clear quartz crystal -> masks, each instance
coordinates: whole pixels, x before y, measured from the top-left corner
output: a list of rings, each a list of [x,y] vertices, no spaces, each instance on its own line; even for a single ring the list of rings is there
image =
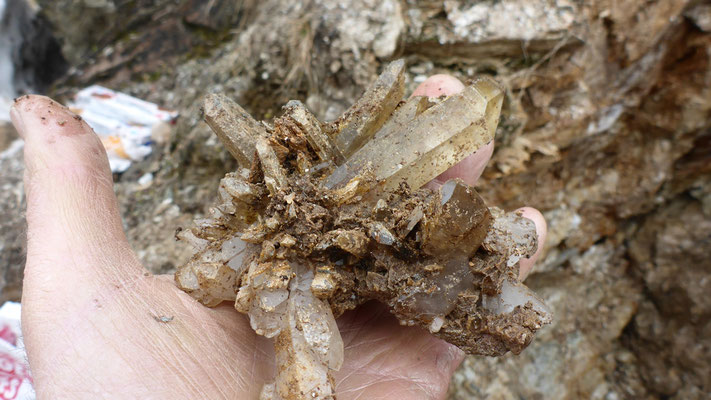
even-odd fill
[[[296,287],[292,292],[291,305],[293,306],[298,328],[301,330],[306,341],[311,347],[312,352],[325,364],[333,370],[338,370],[342,367],[344,350],[342,340],[335,319],[328,303],[315,297],[311,290],[313,275],[312,271],[304,271],[296,281]]]
[[[532,255],[538,246],[533,223],[519,215],[488,207],[474,189],[457,179],[445,183],[437,192],[418,188],[492,140],[494,136],[504,93],[492,79],[479,78],[457,95],[432,99],[417,96],[404,101],[405,61],[392,61],[358,101],[334,122],[321,123],[299,101],[290,101],[273,125],[257,122],[233,101],[221,94],[207,96],[203,106],[205,120],[242,167],[222,178],[218,190],[218,204],[192,228],[179,232],[178,237],[192,245],[197,253],[174,274],[178,286],[209,307],[232,300],[237,311],[248,315],[254,332],[274,340],[277,372],[274,382],[264,385],[260,400],[336,399],[333,375],[344,363],[344,345],[334,317],[372,298],[387,304],[403,325],[417,325],[473,354],[500,355],[507,351],[520,352],[531,340],[533,332],[552,319],[549,308],[527,288],[514,280],[520,259]]]
[[[437,255],[460,252],[468,256],[477,249],[485,238],[491,215],[484,202],[474,189],[459,180],[449,180],[441,186],[438,198],[431,202],[424,215],[422,226],[422,247],[425,252],[432,255]]]
[[[451,96],[419,113],[403,127],[387,134],[377,135],[375,139],[365,144],[327,178],[325,185],[330,188],[341,187],[368,168],[372,170],[376,180],[385,191],[396,189],[403,181],[414,189],[419,188],[493,139],[503,99],[503,91],[490,79],[479,79],[459,93]]]
[[[421,315],[431,318],[448,314],[454,307],[460,292],[471,286],[473,279],[472,274],[468,266],[468,256],[464,254],[454,255],[447,261],[438,275],[436,288],[432,291],[428,290],[424,292],[416,292],[413,296],[413,303],[412,307]]]
[[[530,220],[522,217],[516,213],[512,212],[504,214],[501,210],[496,209],[492,209],[495,219],[490,229],[490,233],[484,240],[482,244],[486,249],[503,254],[507,254],[506,264],[510,267],[518,264],[521,258],[527,257],[531,255],[535,252],[536,236],[534,223]]]
[[[335,396],[334,389],[331,383],[333,379],[330,374],[330,370],[339,370],[343,362],[344,351],[342,339],[329,305],[312,294],[310,289],[313,278],[313,271],[297,265],[297,276],[291,282],[286,316],[282,321],[283,325],[275,343],[276,357],[280,370],[275,383],[274,398],[291,399],[307,398],[320,399],[329,399]]]
[[[389,117],[403,97],[404,93],[404,60],[398,60],[388,65],[375,83],[371,85],[361,98],[338,119],[331,124],[332,137],[335,145],[347,159],[372,138]]]
[[[534,293],[527,287],[519,282],[513,282],[509,280],[505,280],[502,285],[500,294],[493,296],[484,295],[482,298],[482,306],[488,310],[495,314],[503,314],[512,312],[516,307],[531,304],[533,308],[544,316],[542,323],[546,324],[551,322],[552,313],[549,307]]]
[[[216,305],[225,300],[233,300],[236,293],[235,288],[237,279],[243,273],[241,260],[246,250],[246,244],[237,238],[233,237],[222,242],[220,246],[207,249],[189,261],[185,268],[179,269],[176,273],[176,279],[179,285],[208,305]],[[193,233],[186,233],[185,237],[194,237]]]
[[[288,188],[288,184],[286,174],[282,167],[276,154],[266,138],[261,137],[256,140],[256,149],[264,176],[264,180],[270,193],[274,194],[281,190]]]
[[[266,130],[260,123],[255,120],[239,105],[227,97],[221,94],[209,94],[203,104],[203,109],[205,120],[229,151],[243,167],[248,167],[253,159],[256,140],[260,137],[266,137]]]

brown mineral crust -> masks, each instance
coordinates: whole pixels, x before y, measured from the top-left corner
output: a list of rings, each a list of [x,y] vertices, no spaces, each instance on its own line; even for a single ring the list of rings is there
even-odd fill
[[[337,287],[332,293],[328,300],[330,306],[335,317],[339,317],[346,311],[354,309],[368,300],[369,297],[361,296],[355,286],[361,284],[365,280],[356,278],[361,271],[356,267],[350,266],[334,269],[333,275],[334,279],[337,283]]]
[[[349,253],[357,258],[361,258],[367,254],[370,240],[365,233],[357,229],[349,230],[337,229],[327,233],[318,247],[319,250],[334,246],[335,246]]]
[[[480,286],[482,293],[489,295],[495,295],[500,292],[502,283],[504,279],[515,279],[518,274],[518,269],[507,268],[506,264],[507,254],[495,253],[491,253],[482,251],[470,260],[470,269],[475,276],[481,277]]]
[[[506,266],[507,254],[493,253],[482,249],[471,258],[459,273],[448,271],[458,278],[443,284],[443,278],[447,273],[446,261],[425,256],[424,261],[413,263],[395,258],[384,248],[372,250],[373,263],[368,266],[363,265],[355,271],[355,292],[363,299],[376,299],[390,306],[392,311],[402,322],[410,325],[416,323],[426,328],[430,327],[436,315],[422,310],[417,305],[418,293],[429,297],[441,290],[443,299],[451,298],[451,312],[443,302],[440,309],[444,321],[440,331],[432,332],[471,354],[501,355],[508,351],[518,353],[529,344],[541,324],[541,313],[527,305],[519,306],[510,314],[494,315],[478,306],[479,292],[495,295],[501,292],[501,281],[514,279],[518,272],[515,268]],[[466,282],[470,289],[464,290],[459,286],[460,282]]]
[[[334,318],[370,299],[385,303],[401,324],[425,328],[472,354],[501,355],[508,351],[519,352],[532,340],[534,332],[551,319],[547,309],[529,290],[516,282],[519,259],[533,254],[537,248],[535,225],[518,215],[487,207],[477,191],[460,180],[450,180],[437,190],[419,187],[492,139],[502,101],[502,92],[494,81],[480,78],[457,95],[431,101],[406,102],[395,111],[403,90],[402,61],[392,63],[358,103],[324,133],[323,126],[299,103],[291,102],[273,125],[258,123],[226,99],[207,98],[206,117],[241,163],[251,159],[250,167],[227,175],[220,183],[218,205],[182,237],[195,245],[198,254],[175,274],[179,286],[210,307],[234,299],[236,309],[249,315],[251,327],[259,334],[274,339],[277,362],[280,366],[275,384],[266,385],[261,396],[274,399],[333,398],[333,371],[343,363],[343,343]],[[397,123],[387,120],[397,110]],[[411,117],[411,125],[399,125]]]
[[[321,124],[306,108],[304,104],[298,101],[292,100],[287,103],[284,107],[284,115],[279,118],[275,126],[282,130],[288,131],[284,135],[288,135],[291,141],[297,140],[297,147],[301,147],[301,154],[307,154],[308,150],[303,146],[299,146],[298,140],[302,138],[318,155],[322,162],[334,162],[339,164],[346,160],[338,148],[334,146]]]
[[[445,321],[440,331],[434,334],[446,341],[455,345],[467,353],[490,356],[500,356],[510,351],[517,355],[530,344],[534,337],[535,332],[540,328],[541,313],[528,305],[516,307],[512,313],[500,315],[494,315],[479,308],[468,296],[477,296],[473,293],[468,291],[461,296],[462,301],[458,302],[456,307]]]
[[[467,285],[492,295],[499,291],[503,280],[516,275],[516,269],[505,266],[508,255],[504,246],[481,250],[470,259],[466,254],[460,256],[461,268],[447,269],[446,243],[456,244],[463,239],[469,251],[476,250],[484,235],[501,235],[492,240],[514,240],[501,229],[490,229],[492,214],[475,191],[456,181],[449,183],[452,190],[445,190],[452,201],[443,201],[442,192],[425,189],[414,191],[404,186],[384,199],[387,216],[372,212],[379,207],[366,203],[350,203],[334,208],[334,197],[313,182],[312,177],[289,173],[286,187],[294,190],[287,195],[282,190],[272,195],[262,214],[272,216],[254,232],[260,244],[260,268],[278,281],[279,274],[269,260],[286,259],[292,262],[308,261],[318,272],[318,265],[327,272],[334,288],[327,299],[336,317],[370,299],[376,299],[390,306],[393,313],[405,324],[416,324],[428,328],[439,314],[444,320],[438,335],[471,353],[491,355],[520,350],[529,343],[535,330],[516,327],[516,323],[536,320],[535,311],[523,308],[511,315],[494,316],[477,309],[473,292],[466,296],[459,292]],[[441,259],[422,252],[413,231],[422,231],[439,223],[452,236],[440,240]],[[441,301],[432,312],[420,309],[436,291]],[[279,244],[285,236],[294,243],[288,248]],[[535,250],[535,241],[529,246],[527,254]],[[229,185],[240,187],[244,185],[230,181]],[[253,184],[253,188],[263,188],[263,183]],[[519,217],[518,222],[525,224],[525,219]],[[421,241],[429,237],[421,234]]]
[[[447,182],[442,192],[423,189],[412,191],[405,185],[390,193],[380,206],[363,201],[357,186],[347,185],[342,189],[328,190],[318,186],[318,174],[302,175],[295,173],[293,165],[284,171],[270,142],[284,148],[282,159],[289,159],[298,143],[275,135],[269,140],[263,139],[257,152],[267,156],[254,161],[265,172],[261,182],[255,182],[255,173],[250,176],[251,183],[239,180],[245,175],[231,174],[221,184],[222,196],[235,194],[232,203],[235,207],[249,205],[251,211],[269,216],[256,226],[251,227],[241,236],[243,240],[260,244],[260,262],[267,262],[271,259],[286,259],[297,263],[307,259],[310,265],[332,266],[330,271],[333,289],[329,302],[336,316],[370,299],[377,299],[389,305],[403,323],[429,326],[437,313],[449,321],[453,316],[445,315],[454,308],[458,293],[476,277],[481,279],[480,288],[491,294],[497,293],[504,278],[513,276],[518,272],[506,265],[508,246],[490,246],[489,250],[469,260],[470,255],[478,248],[487,234],[500,235],[489,241],[504,240],[514,246],[512,238],[499,229],[488,229],[493,220],[491,212],[473,189],[458,181]],[[196,230],[196,236],[208,238],[234,230],[233,216],[221,216],[225,225],[211,224]],[[441,291],[442,303],[435,307],[439,312],[423,312],[417,306],[435,291]],[[266,206],[253,193],[265,194],[265,182],[270,175],[283,182],[272,186],[270,197]],[[460,253],[461,266],[446,267],[452,251]],[[287,248],[279,245],[279,239],[287,236],[294,241],[293,247]],[[528,235],[528,253],[535,250],[535,236]],[[471,341],[473,332],[460,332],[459,337]],[[366,188],[369,178],[361,177]],[[374,212],[379,206],[382,212]],[[517,342],[505,339],[513,345]]]

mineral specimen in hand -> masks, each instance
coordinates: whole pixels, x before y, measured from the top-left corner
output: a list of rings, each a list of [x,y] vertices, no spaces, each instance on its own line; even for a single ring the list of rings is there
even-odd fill
[[[238,105],[221,94],[207,96],[204,107],[205,119],[240,164],[240,170],[226,175],[220,183],[217,203],[208,216],[178,235],[195,247],[196,255],[176,272],[177,285],[208,307],[233,300],[237,310],[248,315],[254,331],[274,340],[278,369],[275,382],[262,388],[262,399],[334,399],[333,371],[341,367],[345,350],[334,318],[372,298],[386,304],[403,325],[418,325],[471,354],[500,355],[509,351],[520,353],[531,341],[535,332],[552,318],[544,303],[517,280],[519,260],[532,255],[538,247],[534,223],[518,215],[487,207],[475,190],[457,179],[446,182],[437,192],[421,186],[493,139],[503,98],[500,88],[488,78],[477,79],[458,94],[438,99],[415,97],[404,101],[404,62],[392,62],[358,102],[333,123],[320,123],[298,100],[287,103],[282,116],[271,125],[256,122]]]

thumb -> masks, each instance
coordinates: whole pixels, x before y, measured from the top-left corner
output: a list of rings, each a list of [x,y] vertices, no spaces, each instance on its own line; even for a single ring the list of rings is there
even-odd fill
[[[93,131],[81,118],[53,100],[40,96],[24,96],[17,100],[11,110],[11,118],[20,135],[25,141],[25,188],[27,203],[28,240],[23,299],[32,301],[35,294],[48,295],[54,304],[68,296],[91,292],[106,284],[121,285],[116,281],[126,281],[129,276],[141,274],[143,270],[130,249],[124,234],[113,189],[111,172],[103,145]]]

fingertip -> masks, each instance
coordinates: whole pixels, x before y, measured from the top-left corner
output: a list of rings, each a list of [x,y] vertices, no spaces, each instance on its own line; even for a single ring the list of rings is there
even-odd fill
[[[524,259],[520,259],[519,280],[521,281],[525,280],[532,270],[535,263],[542,252],[547,235],[547,224],[545,219],[541,212],[534,208],[530,207],[523,207],[516,210],[520,215],[533,221],[535,225],[538,239],[538,247],[534,255],[529,258]]]
[[[463,83],[456,78],[452,76],[444,74],[436,74],[438,75],[433,75],[428,78],[417,87],[411,96],[419,96],[438,97],[444,95],[448,96],[462,91],[464,87]]]
[[[45,96],[27,95],[16,99],[15,103],[11,109],[11,118],[20,135],[26,141],[25,152],[25,164],[30,175],[41,169],[49,170],[67,168],[88,168],[100,173],[110,175],[105,151],[103,146],[98,138],[80,116],[74,113],[64,106]]]
[[[21,136],[27,141],[37,139],[56,140],[56,135],[69,137],[92,132],[82,118],[64,106],[47,97],[38,95],[25,95],[15,100],[10,112],[12,121]]]
[[[455,345],[451,345],[449,352],[450,352],[449,373],[453,374],[456,369],[460,366],[466,356],[466,353]]]
[[[436,339],[432,338],[435,342],[434,346],[435,350],[435,365],[437,369],[441,373],[443,378],[449,379],[462,362],[466,356],[465,352],[456,346],[443,340],[438,338]]]
[[[45,96],[27,95],[18,99],[12,107],[13,121],[21,132],[25,141],[24,155],[25,165],[25,189],[27,196],[27,210],[28,232],[34,234],[63,226],[75,225],[90,226],[86,221],[103,221],[108,218],[112,221],[100,227],[118,238],[124,234],[118,214],[111,173],[106,152],[100,140],[82,118],[62,105]],[[67,240],[90,240],[77,234]],[[33,241],[33,246],[39,241]]]

